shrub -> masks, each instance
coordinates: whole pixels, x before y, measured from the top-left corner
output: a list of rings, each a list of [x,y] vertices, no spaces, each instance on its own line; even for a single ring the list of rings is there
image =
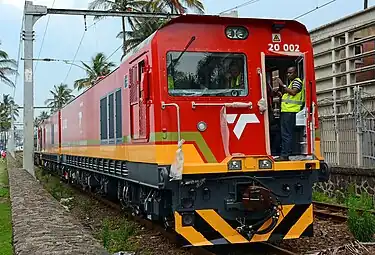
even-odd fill
[[[372,241],[375,233],[375,217],[371,212],[359,211],[355,209],[371,210],[374,208],[373,201],[370,195],[366,193],[362,193],[359,197],[351,190],[348,197],[347,203],[349,208],[348,215],[348,225],[349,229],[353,235],[356,239],[362,242],[368,242]]]

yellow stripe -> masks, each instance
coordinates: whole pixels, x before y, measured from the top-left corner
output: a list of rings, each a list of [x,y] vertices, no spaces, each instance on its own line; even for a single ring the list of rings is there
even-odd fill
[[[258,242],[267,241],[273,232],[274,230],[282,221],[295,205],[283,205],[282,208],[282,212],[279,217],[278,221],[276,225],[272,230],[265,234],[261,235],[255,234],[250,241],[251,242]],[[262,230],[269,226],[271,223],[271,219],[269,220],[263,224],[259,230]]]
[[[190,226],[182,226],[182,216],[177,212],[175,212],[175,231],[182,236],[187,240],[194,246],[212,245],[212,243],[207,240],[203,235],[194,229],[194,227]]]
[[[155,163],[161,165],[170,165],[175,161],[177,146],[178,145],[164,144],[157,145],[153,144],[147,145],[113,145],[91,146],[78,146],[57,148],[53,148],[43,151],[43,153],[55,153],[76,156],[99,158],[105,158],[117,160],[125,160],[133,162]],[[204,160],[196,148],[193,144],[183,144],[184,160],[184,164],[183,175],[192,174],[223,173],[234,172],[230,170],[229,171],[227,163],[234,157],[228,157],[219,163],[204,163]],[[258,160],[269,158],[262,156],[250,156],[242,159],[243,170],[236,170],[236,173],[240,172],[281,171],[297,171],[306,170],[306,164],[309,163],[315,166],[313,169],[320,169],[320,164],[318,160],[298,161],[274,162],[272,169],[258,169]]]
[[[106,158],[118,160],[126,160],[136,162],[156,163],[161,165],[166,164],[166,165],[171,164],[174,162],[176,155],[177,145],[168,144],[166,145],[157,145],[152,144],[148,145],[119,145],[85,146],[62,147],[61,149],[56,148],[52,148],[46,151],[48,153],[58,153],[75,156],[80,156],[100,158]],[[200,165],[204,162],[196,148],[193,144],[183,144],[184,159],[186,163],[195,163]]]
[[[313,208],[312,203],[307,210],[304,213],[298,220],[295,225],[291,228],[284,238],[284,239],[288,239],[299,238],[308,226],[312,223],[313,223]]]
[[[211,209],[206,209],[208,210],[196,210],[196,211],[211,227],[217,231],[226,239],[230,242],[233,243],[248,243],[248,240],[246,239],[234,229],[220,216],[215,211]]]

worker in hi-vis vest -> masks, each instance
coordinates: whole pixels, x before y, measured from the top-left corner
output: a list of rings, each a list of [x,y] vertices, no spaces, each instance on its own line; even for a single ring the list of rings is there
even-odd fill
[[[296,114],[302,110],[305,102],[304,90],[305,92],[303,81],[298,77],[297,72],[297,68],[294,66],[287,68],[287,77],[290,82],[288,87],[283,83],[281,79],[277,77],[276,80],[279,84],[280,92],[282,93],[281,106],[280,122],[281,130],[281,152],[279,160],[283,161],[288,160],[290,155],[292,154],[293,144],[293,133],[295,132],[296,120]]]
[[[236,89],[240,89],[244,88],[244,79],[243,72],[241,72],[239,64],[235,61],[232,61],[229,66],[229,71],[226,75],[227,81],[228,81],[227,86],[227,88]]]
[[[167,76],[168,80],[168,89],[174,89],[174,80],[172,76],[173,75],[168,74],[168,78]]]

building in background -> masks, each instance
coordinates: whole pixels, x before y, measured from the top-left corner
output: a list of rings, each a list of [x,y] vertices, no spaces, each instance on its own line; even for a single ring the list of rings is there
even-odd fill
[[[314,52],[316,79],[321,129],[322,150],[327,161],[333,165],[370,167],[375,165],[375,106],[374,102],[375,96],[375,6],[335,21],[310,31]]]

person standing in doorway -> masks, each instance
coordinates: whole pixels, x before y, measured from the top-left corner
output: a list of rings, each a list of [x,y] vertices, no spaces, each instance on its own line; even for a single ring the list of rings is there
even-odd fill
[[[290,82],[288,86],[284,84],[280,78],[276,78],[277,83],[278,81],[279,86],[278,90],[282,93],[281,106],[280,122],[281,128],[281,151],[280,158],[277,160],[283,161],[287,161],[292,153],[294,142],[293,136],[296,124],[296,114],[303,109],[305,99],[304,92],[304,85],[302,80],[298,76],[296,67],[292,66],[287,69],[287,75],[289,82]]]

